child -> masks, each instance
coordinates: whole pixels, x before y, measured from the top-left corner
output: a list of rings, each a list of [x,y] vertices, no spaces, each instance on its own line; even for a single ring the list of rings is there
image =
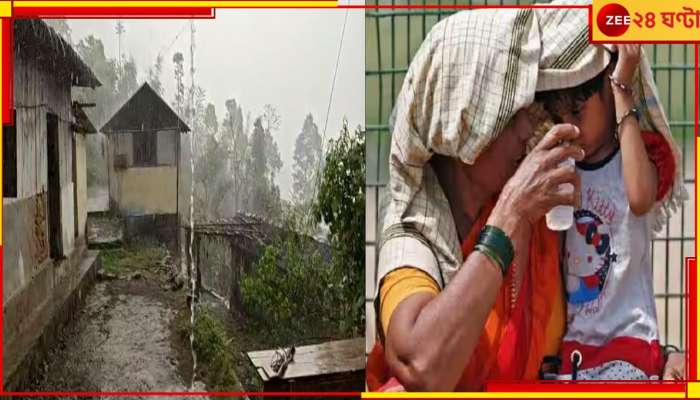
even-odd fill
[[[669,191],[668,183],[673,177],[675,167],[669,169],[667,163],[660,169],[653,160],[672,158],[671,150],[665,141],[654,139],[660,134],[640,131],[639,118],[631,89],[641,55],[640,45],[620,44],[616,63],[614,59],[609,68],[592,80],[575,88],[546,93],[541,97],[547,111],[563,122],[572,123],[580,128],[581,134],[577,142],[584,148],[586,158],[576,166],[581,180],[581,208],[574,211],[574,224],[566,233],[565,246],[562,253],[567,295],[567,327],[561,348],[560,379],[607,380],[635,380],[658,379],[663,365],[662,351],[659,345],[651,265],[652,206]]]

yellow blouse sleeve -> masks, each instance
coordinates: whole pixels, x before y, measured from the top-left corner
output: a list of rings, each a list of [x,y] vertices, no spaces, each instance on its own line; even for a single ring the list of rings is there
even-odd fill
[[[393,313],[399,303],[411,295],[421,292],[431,293],[437,295],[440,291],[436,282],[425,272],[419,269],[410,267],[404,267],[392,271],[386,275],[382,281],[380,288],[380,313],[381,327],[383,332],[387,332],[390,320]]]

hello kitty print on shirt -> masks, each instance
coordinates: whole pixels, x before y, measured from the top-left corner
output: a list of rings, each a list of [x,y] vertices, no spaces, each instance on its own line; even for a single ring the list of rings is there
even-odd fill
[[[598,299],[603,292],[611,264],[615,262],[617,257],[611,250],[611,232],[608,224],[604,220],[614,216],[615,210],[612,202],[597,195],[593,196],[594,189],[589,188],[587,194],[589,198],[596,198],[594,209],[603,207],[602,213],[603,217],[588,209],[580,209],[575,211],[574,215],[575,223],[574,228],[569,231],[567,238],[567,287],[569,306],[574,308],[574,313],[581,313],[585,315],[597,312],[600,305]]]
[[[657,372],[647,366],[655,365],[658,353],[658,332],[651,266],[652,215],[635,215],[630,209],[623,178],[621,155],[618,151],[596,164],[577,164],[577,172],[581,179],[581,207],[574,212],[574,225],[567,231],[562,269],[566,278],[567,308],[567,327],[562,346],[562,359],[569,359],[574,349],[583,355],[585,368],[591,368],[615,361],[625,361],[652,375]]]

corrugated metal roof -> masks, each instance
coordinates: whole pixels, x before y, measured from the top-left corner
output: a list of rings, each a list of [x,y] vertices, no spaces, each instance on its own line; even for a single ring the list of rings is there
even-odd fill
[[[27,52],[33,55],[39,64],[54,71],[64,71],[70,74],[73,86],[94,88],[102,85],[90,68],[81,58],[72,46],[43,21],[39,19],[15,19],[14,24],[14,48],[15,54]]]
[[[259,253],[263,246],[278,244],[282,240],[292,235],[308,240],[313,243],[321,256],[324,260],[329,261],[331,257],[331,251],[329,245],[316,239],[276,225],[256,215],[240,212],[230,218],[226,218],[213,221],[197,222],[194,226],[194,233],[200,235],[233,239],[232,244],[239,248],[244,249],[252,253]]]
[[[149,133],[164,130],[175,130],[179,132],[189,132],[190,128],[185,123],[156,92],[152,89],[148,83],[144,83],[109,120],[102,128],[101,132],[109,134],[145,132]]]

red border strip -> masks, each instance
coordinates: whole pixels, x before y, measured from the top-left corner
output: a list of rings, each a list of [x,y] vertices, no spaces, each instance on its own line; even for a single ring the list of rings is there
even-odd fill
[[[14,124],[13,115],[11,111],[14,98],[14,55],[13,36],[14,32],[11,18],[4,18],[0,21],[1,25],[3,39],[1,44],[2,48],[2,89],[3,87],[2,99],[4,106],[1,111],[2,124]]]
[[[688,381],[698,381],[697,370],[697,310],[697,276],[696,259],[688,259],[686,264],[687,268],[686,280],[687,286],[687,308],[688,317],[687,322],[688,335],[686,336],[688,357],[687,358]]]
[[[117,8],[99,7],[19,7],[13,9],[13,16],[19,18],[115,18],[119,17],[140,18],[214,18],[214,8],[206,7],[184,7],[180,8],[170,7],[121,7]]]
[[[198,396],[221,397],[240,397],[244,396],[261,397],[289,397],[290,395],[299,396],[320,397],[318,396],[329,397],[360,397],[362,392],[183,392],[178,392],[2,392],[2,396],[20,396],[29,397],[52,396],[98,397],[103,396],[122,396],[126,397],[141,396]]]

